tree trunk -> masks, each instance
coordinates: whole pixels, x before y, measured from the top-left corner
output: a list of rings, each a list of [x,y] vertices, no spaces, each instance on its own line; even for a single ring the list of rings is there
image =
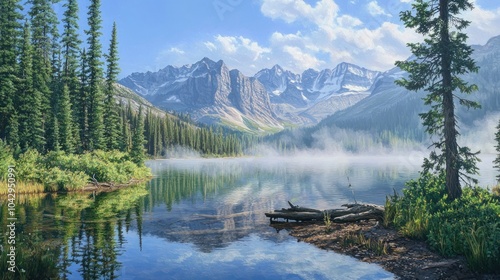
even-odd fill
[[[462,193],[459,180],[459,174],[457,134],[452,87],[451,62],[451,56],[450,51],[453,51],[450,43],[449,28],[449,11],[448,6],[449,0],[439,0],[440,10],[440,18],[442,25],[440,34],[442,47],[441,51],[442,59],[442,63],[441,67],[443,83],[443,98],[444,130],[445,146],[446,176],[446,185],[449,198],[453,200],[460,197]]]
[[[276,210],[272,213],[265,213],[266,217],[269,217],[271,221],[278,219],[301,221],[312,221],[310,220],[322,221],[326,218],[330,219],[331,222],[339,223],[375,219],[383,222],[384,211],[384,207],[382,206],[370,204],[345,204],[341,206],[348,208],[346,209],[331,209],[322,211],[315,209],[300,207],[292,204],[288,202],[291,207],[287,209]]]

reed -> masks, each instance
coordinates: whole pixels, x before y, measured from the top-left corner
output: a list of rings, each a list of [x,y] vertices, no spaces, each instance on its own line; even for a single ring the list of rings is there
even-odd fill
[[[43,184],[34,182],[29,182],[17,181],[15,184],[15,193],[18,194],[35,194],[42,193],[46,190]],[[0,195],[8,195],[9,193],[8,183],[4,181],[0,181]]]

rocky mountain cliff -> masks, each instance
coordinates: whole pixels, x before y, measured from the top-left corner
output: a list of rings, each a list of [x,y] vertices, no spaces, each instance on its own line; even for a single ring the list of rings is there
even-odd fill
[[[352,106],[370,94],[373,84],[381,73],[368,70],[352,64],[342,63],[335,68],[318,71],[311,69],[305,71],[301,74],[296,74],[277,65],[269,69],[263,69],[253,77],[247,77],[237,70],[229,70],[222,60],[217,62],[205,58],[194,64],[180,67],[168,66],[156,72],[135,73],[121,80],[120,84],[130,88],[156,106],[166,110],[182,113],[189,113],[194,120],[207,124],[220,123],[235,128],[250,131],[273,131],[282,129],[283,122],[294,125],[315,124],[337,111]]]
[[[311,69],[304,71],[301,75],[290,72],[283,69],[277,65],[270,69],[264,69],[258,72],[255,76],[264,86],[270,96],[273,107],[277,115],[286,120],[296,123],[309,124],[313,124],[318,122],[327,116],[353,105],[369,95],[374,83],[381,74],[380,72],[370,70],[348,63],[341,63],[336,68],[319,71]]]
[[[330,137],[335,140],[341,130],[353,132],[350,141],[355,142],[355,138],[361,135],[369,135],[363,140],[378,141],[377,145],[387,145],[396,139],[401,139],[400,144],[405,145],[408,140],[417,142],[428,141],[429,137],[424,131],[419,114],[428,111],[422,100],[426,92],[410,92],[403,88],[396,85],[394,81],[403,77],[408,74],[396,67],[379,75],[375,80],[370,90],[370,95],[347,109],[341,110],[323,120],[316,126],[276,136],[273,140],[280,139],[286,139],[295,145],[305,144],[311,146],[315,146],[315,141]],[[477,101],[481,104],[482,108],[477,110],[468,110],[457,104],[456,109],[461,133],[465,137],[472,134],[471,139],[480,139],[474,132],[486,123],[493,121],[496,125],[500,105],[500,36],[490,39],[485,46],[473,46],[474,51],[472,55],[479,67],[478,73],[469,73],[463,76],[464,81],[476,84],[479,90],[465,98]],[[489,133],[489,137],[493,137],[494,132],[488,131],[482,133]],[[493,149],[493,145],[489,145],[489,150]]]
[[[221,123],[230,127],[251,131],[257,131],[261,130],[270,131],[282,129],[281,123],[273,112],[268,94],[262,84],[254,78],[247,77],[237,70],[229,70],[222,60],[215,62],[207,58],[205,58],[195,64],[178,67],[169,66],[157,72],[135,73],[121,80],[121,84],[130,88],[157,106],[168,111],[174,111],[182,113],[189,113],[194,120],[208,124]]]

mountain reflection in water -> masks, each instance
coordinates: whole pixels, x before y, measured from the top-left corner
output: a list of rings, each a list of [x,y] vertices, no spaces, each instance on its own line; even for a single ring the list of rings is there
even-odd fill
[[[353,201],[382,204],[386,195],[401,189],[406,181],[417,176],[421,160],[410,160],[406,157],[360,157],[306,160],[300,159],[275,160],[266,159],[162,160],[148,162],[155,176],[149,183],[109,193],[96,194],[19,195],[16,204],[16,264],[19,270],[15,275],[7,271],[7,199],[1,198],[0,217],[3,249],[0,261],[2,279],[18,279],[21,275],[27,279],[276,279],[392,279],[392,275],[376,265],[363,263],[349,257],[318,249],[308,244],[298,243],[284,231],[278,233],[271,227],[263,213],[287,206],[286,201],[303,206],[321,209],[336,207]],[[348,188],[348,181],[354,188]]]

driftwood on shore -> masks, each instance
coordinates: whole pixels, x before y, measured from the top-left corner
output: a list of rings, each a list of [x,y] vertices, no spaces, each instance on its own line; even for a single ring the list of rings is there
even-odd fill
[[[384,207],[379,205],[371,204],[345,204],[341,206],[347,209],[335,209],[323,210],[323,211],[315,209],[300,207],[289,202],[290,208],[286,209],[276,210],[271,213],[265,213],[266,217],[269,217],[271,222],[275,221],[279,219],[283,219],[287,221],[291,220],[298,221],[313,221],[311,220],[321,221],[325,220],[325,217],[329,217],[331,222],[339,223],[375,219],[379,221],[383,221],[384,211]]]
[[[129,182],[121,184],[117,184],[110,182],[98,182],[95,177],[95,173],[91,179],[91,184],[89,184],[83,187],[82,191],[94,191],[101,192],[114,191],[114,190],[122,188],[131,186],[139,183],[143,181],[140,180],[132,179]]]

